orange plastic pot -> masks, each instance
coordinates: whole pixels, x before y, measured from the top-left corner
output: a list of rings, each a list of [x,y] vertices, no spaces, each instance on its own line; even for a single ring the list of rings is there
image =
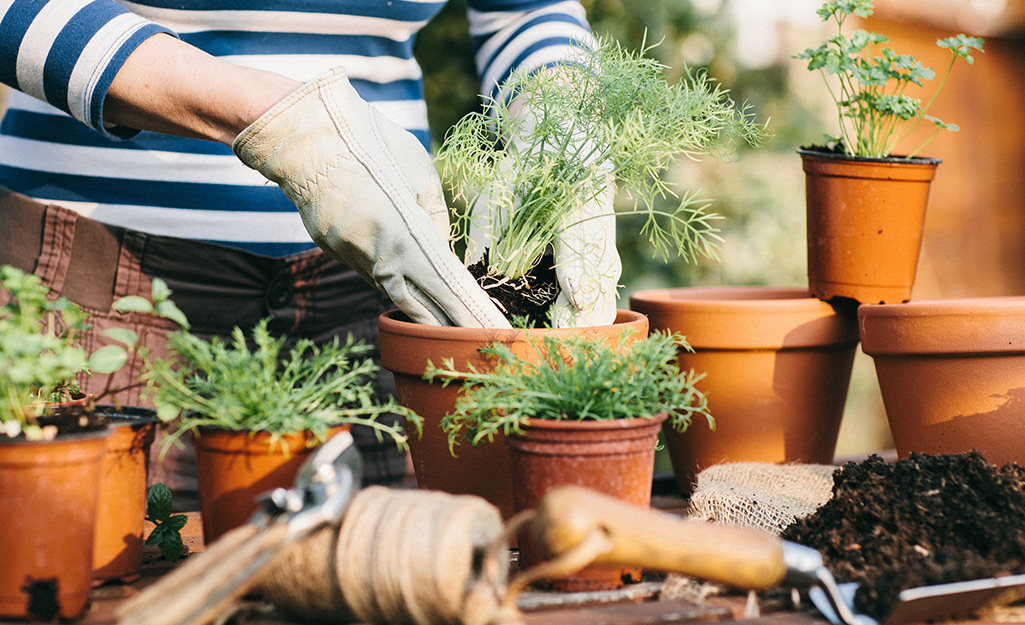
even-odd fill
[[[990,462],[999,465],[1012,461],[1025,465],[1025,297],[997,297],[954,300],[919,301],[900,305],[862,306],[858,312],[863,351],[873,358],[885,410],[899,457],[907,457],[912,452],[939,454],[979,450]]]
[[[909,301],[916,274],[922,241],[929,190],[940,160],[923,158],[908,159],[900,158],[870,159],[799,149],[806,178],[807,252],[809,289],[813,295],[825,300],[842,296],[863,303],[897,303]]]
[[[142,563],[143,537],[145,520],[149,449],[154,439],[157,420],[155,411],[141,408],[102,408],[113,434],[107,439],[107,448],[102,464],[94,548],[94,578],[98,581],[112,580],[131,581],[139,576]]]
[[[479,352],[480,348],[495,342],[506,344],[521,357],[528,358],[534,352],[530,341],[547,334],[579,333],[616,340],[626,332],[632,332],[637,339],[644,339],[648,330],[647,319],[639,313],[620,310],[613,325],[571,329],[497,330],[434,326],[413,323],[399,311],[386,312],[379,317],[381,362],[383,367],[394,374],[397,400],[404,406],[411,409],[424,419],[422,437],[410,436],[409,446],[419,488],[480,496],[499,508],[506,519],[514,511],[508,447],[502,436],[481,447],[458,446],[452,456],[447,437],[440,426],[443,417],[452,411],[461,386],[457,380],[444,387],[440,382],[428,382],[422,378],[429,361],[440,367],[444,359],[452,359],[456,367],[471,365],[479,370],[486,370],[490,365]]]
[[[0,499],[3,503],[3,529],[0,540],[0,618],[31,618],[36,620],[73,619],[82,614],[88,602],[93,576],[93,547],[101,466],[109,430],[63,436],[48,442],[0,441]]]
[[[705,374],[696,386],[706,394],[716,428],[713,432],[702,422],[695,422],[683,434],[667,428],[663,432],[680,493],[691,493],[697,472],[720,462],[744,461],[830,463],[833,459],[858,339],[857,319],[853,306],[832,305],[811,296],[805,289],[770,287],[697,287],[640,291],[630,296],[631,307],[647,315],[652,329],[683,333],[694,352],[681,350],[678,355],[679,368]]]
[[[227,532],[248,522],[258,510],[257,497],[276,488],[293,487],[298,470],[320,442],[311,432],[281,436],[272,442],[272,436],[266,432],[232,431],[201,427],[196,430],[195,447],[201,516],[205,544],[210,544]],[[329,430],[329,437],[350,427],[346,425]]]
[[[519,511],[536,508],[546,494],[555,487],[569,484],[585,487],[645,507],[650,506],[655,453],[659,432],[668,415],[663,413],[653,417],[602,421],[583,421],[532,419],[519,433],[507,437],[510,452],[515,509]],[[543,587],[562,592],[613,590],[641,579],[641,568],[592,564],[573,574],[544,582]],[[553,555],[540,551],[528,536],[520,541],[520,567],[532,567]]]

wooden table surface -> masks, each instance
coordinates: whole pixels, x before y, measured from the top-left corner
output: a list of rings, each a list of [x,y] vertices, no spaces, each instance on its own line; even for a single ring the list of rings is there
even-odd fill
[[[789,606],[758,604],[759,615],[747,614],[747,597],[740,593],[707,597],[699,601],[680,598],[660,599],[660,592],[667,585],[657,577],[618,592],[562,595],[531,590],[520,597],[519,605],[524,615],[525,625],[658,625],[718,623],[730,622],[747,625],[829,625],[813,609],[797,610]],[[154,547],[145,547],[143,568],[140,578],[130,584],[108,583],[93,590],[88,611],[74,623],[81,625],[115,625],[114,612],[119,604],[159,579],[177,565],[163,559]],[[294,623],[275,612],[272,606],[258,601],[243,602],[229,623],[240,625],[282,625]],[[188,522],[182,532],[184,542],[192,555],[203,550],[201,522],[198,513],[190,513]],[[988,625],[989,621],[973,620],[962,625]]]

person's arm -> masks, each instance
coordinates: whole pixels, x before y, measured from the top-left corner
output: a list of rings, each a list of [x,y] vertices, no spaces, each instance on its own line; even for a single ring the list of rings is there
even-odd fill
[[[230,145],[243,130],[275,104],[299,87],[300,83],[276,73],[233,65],[168,35],[157,35],[147,39],[133,51],[115,77],[107,93],[104,117],[105,123],[175,135],[216,141]]]

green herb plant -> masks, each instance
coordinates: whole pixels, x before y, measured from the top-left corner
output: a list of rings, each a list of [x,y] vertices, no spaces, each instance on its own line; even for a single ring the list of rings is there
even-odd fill
[[[689,192],[678,193],[662,174],[677,160],[712,155],[727,159],[741,142],[760,147],[768,137],[766,128],[734,104],[727,91],[702,72],[687,72],[678,83],[670,85],[663,76],[666,67],[644,55],[651,47],[632,52],[610,39],[602,39],[592,46],[581,44],[576,58],[541,71],[514,74],[483,110],[466,115],[448,131],[436,159],[455,203],[463,205],[453,222],[454,249],[477,245],[470,239],[477,202],[490,202],[492,219],[487,229],[488,271],[498,282],[518,279],[529,274],[579,209],[602,195],[610,181],[633,197],[633,208],[622,213],[647,215],[642,231],[663,259],[673,253],[695,261],[699,256],[715,258],[720,239],[706,201]],[[657,209],[656,198],[677,197],[676,209]],[[515,114],[525,102],[530,115]]]
[[[146,545],[155,546],[159,548],[163,557],[168,560],[175,561],[182,557],[185,550],[181,532],[187,522],[187,516],[180,514],[173,514],[173,499],[172,492],[166,484],[156,483],[149,487],[147,494],[146,519],[154,524],[154,528],[144,541]]]
[[[23,436],[29,440],[52,440],[58,433],[57,426],[44,422],[53,413],[55,404],[65,401],[80,390],[75,377],[80,374],[113,374],[126,364],[130,356],[139,352],[139,335],[127,329],[108,329],[104,334],[119,343],[104,346],[90,353],[77,344],[82,332],[88,328],[88,316],[81,308],[64,297],[52,298],[49,290],[39,277],[8,265],[0,266],[0,286],[10,297],[0,309],[0,433],[9,438]],[[169,299],[170,291],[162,281],[155,279],[152,286],[155,305],[140,297],[121,298],[113,304],[114,309],[123,312],[138,311],[183,321],[185,317]],[[115,396],[120,389],[109,384],[92,399],[104,396]]]
[[[921,100],[905,94],[910,85],[922,87],[924,82],[935,78],[934,70],[924,66],[911,55],[898,53],[883,45],[889,40],[883,35],[858,29],[846,36],[842,30],[845,22],[851,15],[867,19],[873,12],[873,0],[834,0],[824,3],[816,12],[823,21],[832,21],[837,32],[816,48],[809,48],[794,57],[808,61],[807,69],[821,73],[836,106],[841,135],[825,137],[827,143],[836,142],[847,154],[880,158],[890,156],[924,120],[934,124],[934,130],[922,144],[907,154],[908,159],[918,154],[940,130],[957,131],[958,127],[927,114],[958,59],[973,63],[972,50],[982,51],[983,39],[962,34],[937,40],[937,45],[950,51],[950,61],[940,81],[923,107]]]
[[[447,384],[460,383],[462,391],[452,411],[442,419],[442,428],[447,433],[451,452],[462,442],[478,445],[492,441],[495,435],[517,433],[533,419],[580,420],[606,420],[641,417],[648,418],[668,411],[670,424],[678,431],[685,431],[696,416],[704,416],[711,429],[715,424],[704,395],[695,385],[703,376],[692,372],[680,372],[677,360],[678,348],[690,349],[682,335],[665,332],[654,332],[643,340],[631,341],[627,333],[612,345],[603,339],[577,334],[557,336],[547,335],[532,341],[530,358],[518,356],[506,345],[497,342],[479,350],[494,366],[488,371],[469,365],[467,372],[456,369],[451,359],[445,359],[439,367],[429,362],[425,378]]]
[[[253,328],[248,338],[241,328],[235,328],[229,340],[216,337],[207,340],[183,330],[171,334],[169,338],[170,357],[150,362],[142,374],[149,385],[158,416],[163,422],[177,421],[178,429],[165,439],[172,444],[184,433],[205,426],[236,431],[260,431],[269,433],[275,439],[309,430],[319,442],[325,440],[329,429],[340,424],[362,424],[373,428],[381,438],[387,434],[402,448],[408,440],[401,427],[377,421],[377,417],[387,413],[400,414],[419,431],[422,418],[391,399],[382,402],[375,399],[373,380],[379,368],[368,357],[370,346],[349,336],[344,343],[337,337],[331,342],[318,346],[308,339],[299,339],[287,354],[283,354],[285,338],[272,336],[268,329],[269,319],[263,319]]]

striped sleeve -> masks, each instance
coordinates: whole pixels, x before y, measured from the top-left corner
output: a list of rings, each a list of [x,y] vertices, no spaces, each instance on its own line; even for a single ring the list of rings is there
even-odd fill
[[[501,86],[513,71],[529,71],[554,64],[570,57],[579,41],[591,41],[592,35],[583,6],[576,0],[468,0],[468,14],[475,47],[475,60],[481,80],[481,94],[488,98],[495,98]]]
[[[137,131],[125,128],[105,128],[103,121],[103,102],[113,79],[130,54],[148,37],[161,32],[172,33],[167,29],[136,15],[112,0],[0,0],[0,82],[41,100],[67,113],[111,138],[133,136]]]

